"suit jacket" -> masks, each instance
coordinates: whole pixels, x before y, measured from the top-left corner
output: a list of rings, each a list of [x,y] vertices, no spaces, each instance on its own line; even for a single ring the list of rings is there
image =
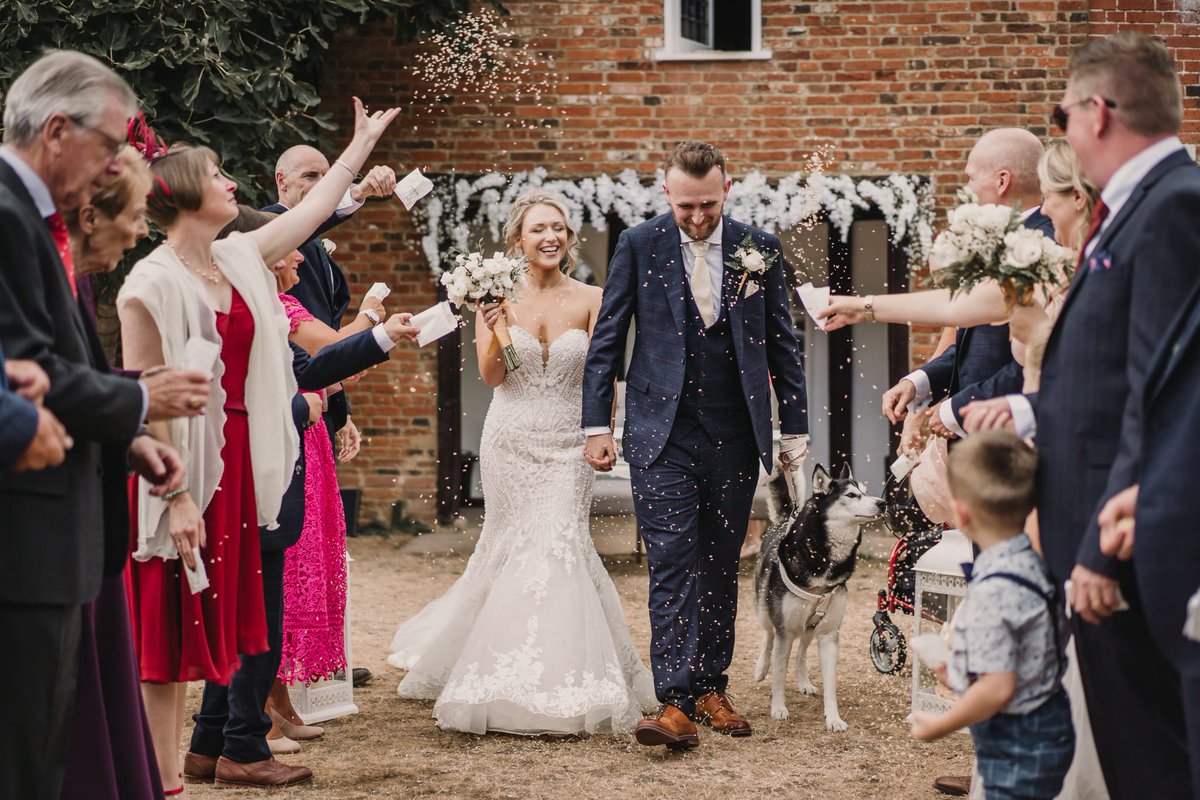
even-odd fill
[[[38,423],[38,411],[34,404],[18,395],[10,389],[4,367],[4,355],[0,347],[0,474],[8,469],[21,457],[32,442],[37,431]]]
[[[1181,673],[1193,679],[1200,678],[1200,643],[1182,637],[1187,601],[1200,585],[1200,536],[1195,535],[1195,510],[1190,501],[1196,489],[1196,477],[1200,468],[1200,322],[1200,288],[1199,284],[1164,337],[1148,368],[1140,401],[1140,449],[1136,459],[1121,460],[1114,467],[1112,483],[1140,483],[1136,517],[1137,526],[1134,565],[1146,619],[1159,646]]]
[[[1047,343],[1036,407],[1039,458],[1038,501],[1043,545],[1049,566],[1059,580],[1065,579],[1076,562],[1109,576],[1128,577],[1128,571],[1099,551],[1099,533],[1095,519],[1101,502],[1124,485],[1141,451],[1140,396],[1147,368],[1170,323],[1200,278],[1200,169],[1183,150],[1169,155],[1150,170],[1106,228],[1075,277],[1058,320]]]
[[[115,460],[103,450],[106,444],[122,454],[141,426],[142,391],[135,381],[109,374],[108,367],[76,304],[47,225],[20,179],[8,164],[0,162],[0,343],[9,357],[33,359],[48,373],[52,385],[43,403],[60,419],[76,442],[62,465],[45,470],[0,476],[0,506],[4,511],[4,536],[0,537],[0,603],[72,604],[92,601],[99,593],[104,565],[106,515],[103,480],[107,468],[111,480]]]
[[[622,232],[611,261],[600,310],[585,365],[582,424],[586,427],[609,425],[617,369],[624,356],[629,325],[636,318],[636,340],[626,380],[626,417],[622,444],[627,462],[647,468],[661,453],[674,423],[685,374],[685,272],[679,229],[669,212]],[[789,311],[782,250],[778,238],[725,216],[722,238],[724,264],[728,264],[741,241],[749,233],[760,251],[777,256],[761,280],[748,280],[729,306],[734,349],[741,376],[741,388],[746,401],[761,460],[769,471],[772,457],[772,418],[768,392],[774,387],[784,434],[808,433],[806,384],[800,354]],[[725,291],[735,291],[738,284],[726,282]],[[751,294],[751,282],[761,287]]]
[[[320,240],[321,235],[349,219],[351,215],[341,216],[333,213],[299,249],[304,259],[298,268],[300,282],[288,292],[300,302],[315,317],[335,329],[339,329],[351,299],[349,284],[341,269],[325,250]],[[330,398],[325,418],[331,434],[341,429],[350,413],[350,406],[345,392],[339,392]],[[277,203],[266,207],[262,211],[279,214],[288,211],[286,206]]]
[[[934,398],[949,396],[952,410],[956,419],[962,423],[962,409],[971,402],[1020,392],[1024,384],[1023,367],[1012,358],[1008,324],[999,326],[983,325],[957,330],[956,343],[923,368],[929,378]],[[1054,234],[1053,222],[1039,208],[1024,221],[1024,227],[1040,231],[1053,240]]]

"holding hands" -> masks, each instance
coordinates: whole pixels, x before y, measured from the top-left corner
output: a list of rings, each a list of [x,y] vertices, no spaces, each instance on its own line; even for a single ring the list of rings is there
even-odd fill
[[[587,437],[584,455],[588,463],[594,470],[604,472],[611,471],[616,461],[616,449],[615,442],[611,433],[605,433]]]

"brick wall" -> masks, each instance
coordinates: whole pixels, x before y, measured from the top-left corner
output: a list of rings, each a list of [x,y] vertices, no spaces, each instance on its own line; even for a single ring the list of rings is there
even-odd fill
[[[1194,34],[1200,1],[977,0],[806,2],[763,0],[763,47],[774,52],[768,61],[656,62],[652,55],[663,43],[663,3],[507,0],[511,29],[532,49],[553,59],[559,85],[540,105],[461,95],[448,104],[414,102],[413,47],[395,45],[394,24],[379,23],[339,33],[323,88],[326,105],[348,118],[349,94],[359,93],[376,108],[393,101],[407,108],[375,155],[405,170],[417,165],[434,172],[517,171],[540,165],[556,176],[584,176],[632,167],[649,176],[674,141],[703,136],[723,147],[735,175],[755,168],[770,176],[792,173],[822,142],[835,145],[837,171],[874,176],[896,171],[930,176],[941,207],[949,204],[972,142],[989,127],[1020,126],[1046,137],[1048,111],[1062,94],[1066,57],[1089,35],[1135,26],[1156,30],[1176,50],[1188,90],[1186,136],[1198,139],[1200,46]],[[415,515],[428,521],[434,514],[436,443],[436,353],[403,348],[403,354],[352,388],[356,416],[365,433],[364,453],[342,473],[343,485],[367,488],[364,519],[385,518],[387,503],[403,498]],[[433,303],[436,294],[407,216],[396,203],[369,207],[338,232],[339,256],[359,292],[376,279],[388,279],[395,291],[391,307],[417,310]],[[920,330],[913,338],[913,359],[923,359],[935,340]]]

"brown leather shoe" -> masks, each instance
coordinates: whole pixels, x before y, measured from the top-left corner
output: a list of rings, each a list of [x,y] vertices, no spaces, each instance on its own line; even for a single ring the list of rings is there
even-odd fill
[[[697,718],[703,723],[710,726],[714,731],[736,737],[748,736],[752,734],[752,729],[748,721],[735,711],[727,694],[722,692],[709,692],[697,698],[696,711]]]
[[[183,775],[185,782],[194,784],[199,783],[212,783],[214,780],[217,761],[217,757],[206,756],[189,751],[185,756],[183,764]]]
[[[696,725],[684,712],[675,706],[666,704],[656,715],[644,718],[634,728],[635,739],[641,744],[649,746],[666,745],[669,749],[680,750],[688,750],[697,747],[699,743]]]
[[[942,776],[935,779],[933,786],[937,791],[943,794],[953,796],[968,796],[970,792],[971,780],[971,775],[963,775],[961,776]]]
[[[308,782],[313,779],[312,770],[307,767],[286,765],[273,758],[255,762],[243,763],[232,761],[222,756],[217,760],[215,772],[215,783],[217,787],[235,787],[239,786],[266,787],[289,786]]]

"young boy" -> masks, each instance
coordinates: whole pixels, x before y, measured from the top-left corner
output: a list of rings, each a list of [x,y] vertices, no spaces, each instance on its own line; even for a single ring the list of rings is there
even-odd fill
[[[1000,430],[972,434],[952,450],[947,463],[952,505],[958,528],[980,548],[962,604],[953,620],[951,656],[944,678],[950,687],[961,695],[949,711],[941,715],[914,713],[911,735],[930,742],[968,725],[976,749],[976,767],[989,800],[1055,798],[1073,757],[1074,737],[1069,704],[1061,684],[1067,628],[1061,601],[1022,527],[1034,503],[1035,452],[1015,435]]]

